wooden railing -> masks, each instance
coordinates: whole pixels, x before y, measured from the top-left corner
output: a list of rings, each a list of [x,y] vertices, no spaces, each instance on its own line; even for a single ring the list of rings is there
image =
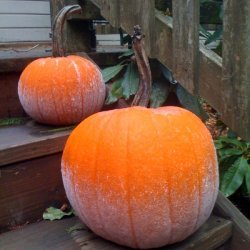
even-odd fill
[[[142,28],[145,35],[146,50],[149,57],[156,58],[167,67],[172,70],[174,76],[188,91],[205,99],[221,114],[221,119],[232,129],[245,139],[250,139],[250,0],[237,1],[231,0],[224,0],[223,41],[223,59],[200,43],[199,42],[199,0],[176,0],[172,1],[173,9],[173,18],[166,16],[161,12],[155,9],[155,0],[91,0],[101,11],[101,15],[111,23],[114,27],[122,27],[126,32],[132,34],[134,24],[139,24]]]

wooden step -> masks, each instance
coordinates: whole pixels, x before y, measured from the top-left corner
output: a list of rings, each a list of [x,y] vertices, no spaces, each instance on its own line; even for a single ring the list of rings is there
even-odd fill
[[[60,168],[61,168],[61,156],[64,145],[72,129],[57,132],[56,127],[47,126],[38,124],[31,120],[23,125],[0,128],[0,212],[0,232],[5,231],[12,227],[29,222],[34,222],[42,218],[42,214],[45,209],[50,206],[60,207],[66,200],[65,192],[63,187]]]
[[[15,249],[21,250],[30,249],[43,250],[41,249],[51,250],[58,250],[56,249],[65,250],[71,249],[98,250],[115,250],[130,249],[110,242],[103,239],[94,234],[85,226],[81,223],[77,217],[70,218],[52,222],[44,221],[26,226],[17,230],[0,235],[0,249],[4,250]],[[215,249],[221,246],[231,237],[232,231],[232,222],[216,216],[211,216],[205,224],[195,233],[182,242],[168,246],[163,247],[158,249],[172,250],[189,249]],[[68,230],[79,223],[83,226],[80,230]]]
[[[63,131],[56,132],[56,127],[49,126],[43,125],[37,123],[32,120],[29,120],[23,125],[6,127],[0,128],[0,166],[25,160],[52,154],[57,153],[62,151],[65,143],[72,129],[66,129]]]

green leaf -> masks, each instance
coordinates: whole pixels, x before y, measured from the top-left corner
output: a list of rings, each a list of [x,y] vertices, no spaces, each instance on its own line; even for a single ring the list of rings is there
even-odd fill
[[[206,45],[213,42],[217,40],[221,37],[223,31],[222,26],[220,28],[215,31],[214,32],[213,34],[209,36],[205,42],[205,46]]]
[[[245,175],[244,186],[244,190],[243,188],[244,192],[244,195],[249,196],[250,196],[250,166],[248,163],[247,170]]]
[[[69,212],[63,212],[62,210],[52,207],[47,208],[46,210],[43,214],[43,218],[44,220],[48,220],[52,221],[54,220],[58,220],[66,216],[71,216],[75,213],[74,212],[72,208]]]
[[[132,42],[132,39],[130,35],[125,35],[127,36],[123,36],[121,41],[121,45],[124,45],[128,43],[128,44]]]
[[[133,55],[134,53],[135,52],[131,49],[129,49],[129,50],[125,52],[121,55],[118,57],[120,59],[124,57],[129,57]]]
[[[250,195],[250,166],[248,163],[247,170],[245,176],[246,191],[247,195]]]
[[[152,108],[156,108],[162,106],[167,99],[170,92],[171,84],[167,82],[163,82],[155,81],[157,82],[153,82],[152,86],[152,90],[150,98],[150,107]]]
[[[123,90],[123,95],[125,99],[127,99],[131,96],[129,95],[133,95],[137,92],[139,85],[139,76],[137,68],[135,64],[136,63],[131,62],[128,66],[124,75],[124,77],[121,85]]]
[[[212,35],[205,29],[203,29],[205,28],[201,25],[199,25],[199,29],[200,35],[201,35],[206,38],[208,38]]]
[[[160,69],[163,74],[163,75],[167,81],[168,80],[171,84],[174,80],[172,73],[168,68],[163,65],[164,64],[159,63],[160,65]]]
[[[215,140],[214,143],[217,150],[221,149],[227,146],[228,145],[219,140]]]
[[[105,83],[109,81],[109,80],[113,78],[120,73],[120,71],[127,65],[125,64],[121,64],[120,62],[120,64],[106,68],[102,70],[102,72],[103,78]]]
[[[231,195],[242,185],[247,169],[248,164],[246,159],[243,157],[241,157],[237,159],[232,166],[228,168],[221,181],[220,185],[220,189],[224,194],[227,197]]]
[[[226,143],[231,146],[231,147],[236,146],[241,148],[242,146],[242,142],[234,138],[229,138],[225,136],[221,136],[217,139],[220,140],[222,142]]]
[[[31,118],[26,117],[18,117],[14,118],[6,118],[0,119],[0,128],[1,126],[5,126],[18,125],[24,124]]]
[[[112,87],[110,91],[109,90],[108,95],[105,101],[106,106],[107,105],[111,104],[115,102],[120,98],[123,97],[123,90],[121,85],[123,80],[121,77],[120,79],[116,80],[112,85]]]
[[[239,155],[243,154],[243,151],[241,149],[231,148],[224,148],[219,150],[218,149],[219,156],[224,157],[222,156],[231,155],[229,156],[234,155]]]
[[[189,110],[198,116],[203,120],[206,120],[208,116],[207,115],[203,109],[200,102],[198,97],[191,94],[184,88],[179,84],[177,84],[176,90],[176,94],[180,102],[183,107]]]

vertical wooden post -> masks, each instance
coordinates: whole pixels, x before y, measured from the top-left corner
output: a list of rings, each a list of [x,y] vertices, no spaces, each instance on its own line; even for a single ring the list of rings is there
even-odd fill
[[[149,57],[154,57],[155,52],[155,0],[120,0],[120,13],[121,27],[127,31],[131,34],[133,34],[134,26],[138,25],[142,28],[142,32],[145,36],[145,49]]]
[[[198,94],[198,80],[199,52],[199,0],[172,0],[173,14],[173,70],[174,76],[178,82],[179,82],[191,93]]]
[[[250,1],[248,0],[237,1],[231,0],[224,0],[224,9],[223,32],[223,54],[222,77],[222,83],[226,92],[220,94],[224,104],[222,108],[222,113],[226,115],[222,119],[226,124],[230,124],[232,129],[236,131],[241,131],[240,137],[241,136],[246,139],[250,139]]]
[[[93,31],[91,31],[90,26],[91,24],[89,20],[83,20],[80,19],[76,20],[71,20],[65,23],[64,31],[63,42],[66,53],[78,52],[82,51],[85,52],[89,52],[91,49],[91,41],[93,38]],[[52,0],[50,1],[51,5],[51,12],[52,18],[51,16],[52,24],[53,24],[54,19],[59,10],[63,8],[65,5],[78,4],[82,5],[83,4],[82,0]],[[83,7],[83,11],[87,11],[84,9]]]

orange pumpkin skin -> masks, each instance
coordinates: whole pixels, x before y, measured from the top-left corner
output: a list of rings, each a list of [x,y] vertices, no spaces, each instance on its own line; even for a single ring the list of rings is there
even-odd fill
[[[156,109],[148,109],[140,107],[133,107],[124,109],[108,111],[95,114],[83,121],[71,134],[64,149],[62,160],[62,173],[64,185],[68,199],[79,216],[91,230],[104,238],[129,247],[146,249],[158,247],[183,240],[199,228],[209,216],[215,203],[218,191],[218,171],[216,154],[212,139],[208,131],[201,121],[195,115],[188,111],[177,107],[167,107]]]
[[[77,56],[67,56],[69,57],[47,58],[43,58],[35,60],[26,67],[21,76],[18,85],[18,93],[20,101],[25,111],[34,119],[39,122],[55,125],[65,125],[77,123],[81,121],[88,116],[96,112],[100,111],[103,105],[105,97],[105,87],[100,70],[94,63],[84,58]]]

